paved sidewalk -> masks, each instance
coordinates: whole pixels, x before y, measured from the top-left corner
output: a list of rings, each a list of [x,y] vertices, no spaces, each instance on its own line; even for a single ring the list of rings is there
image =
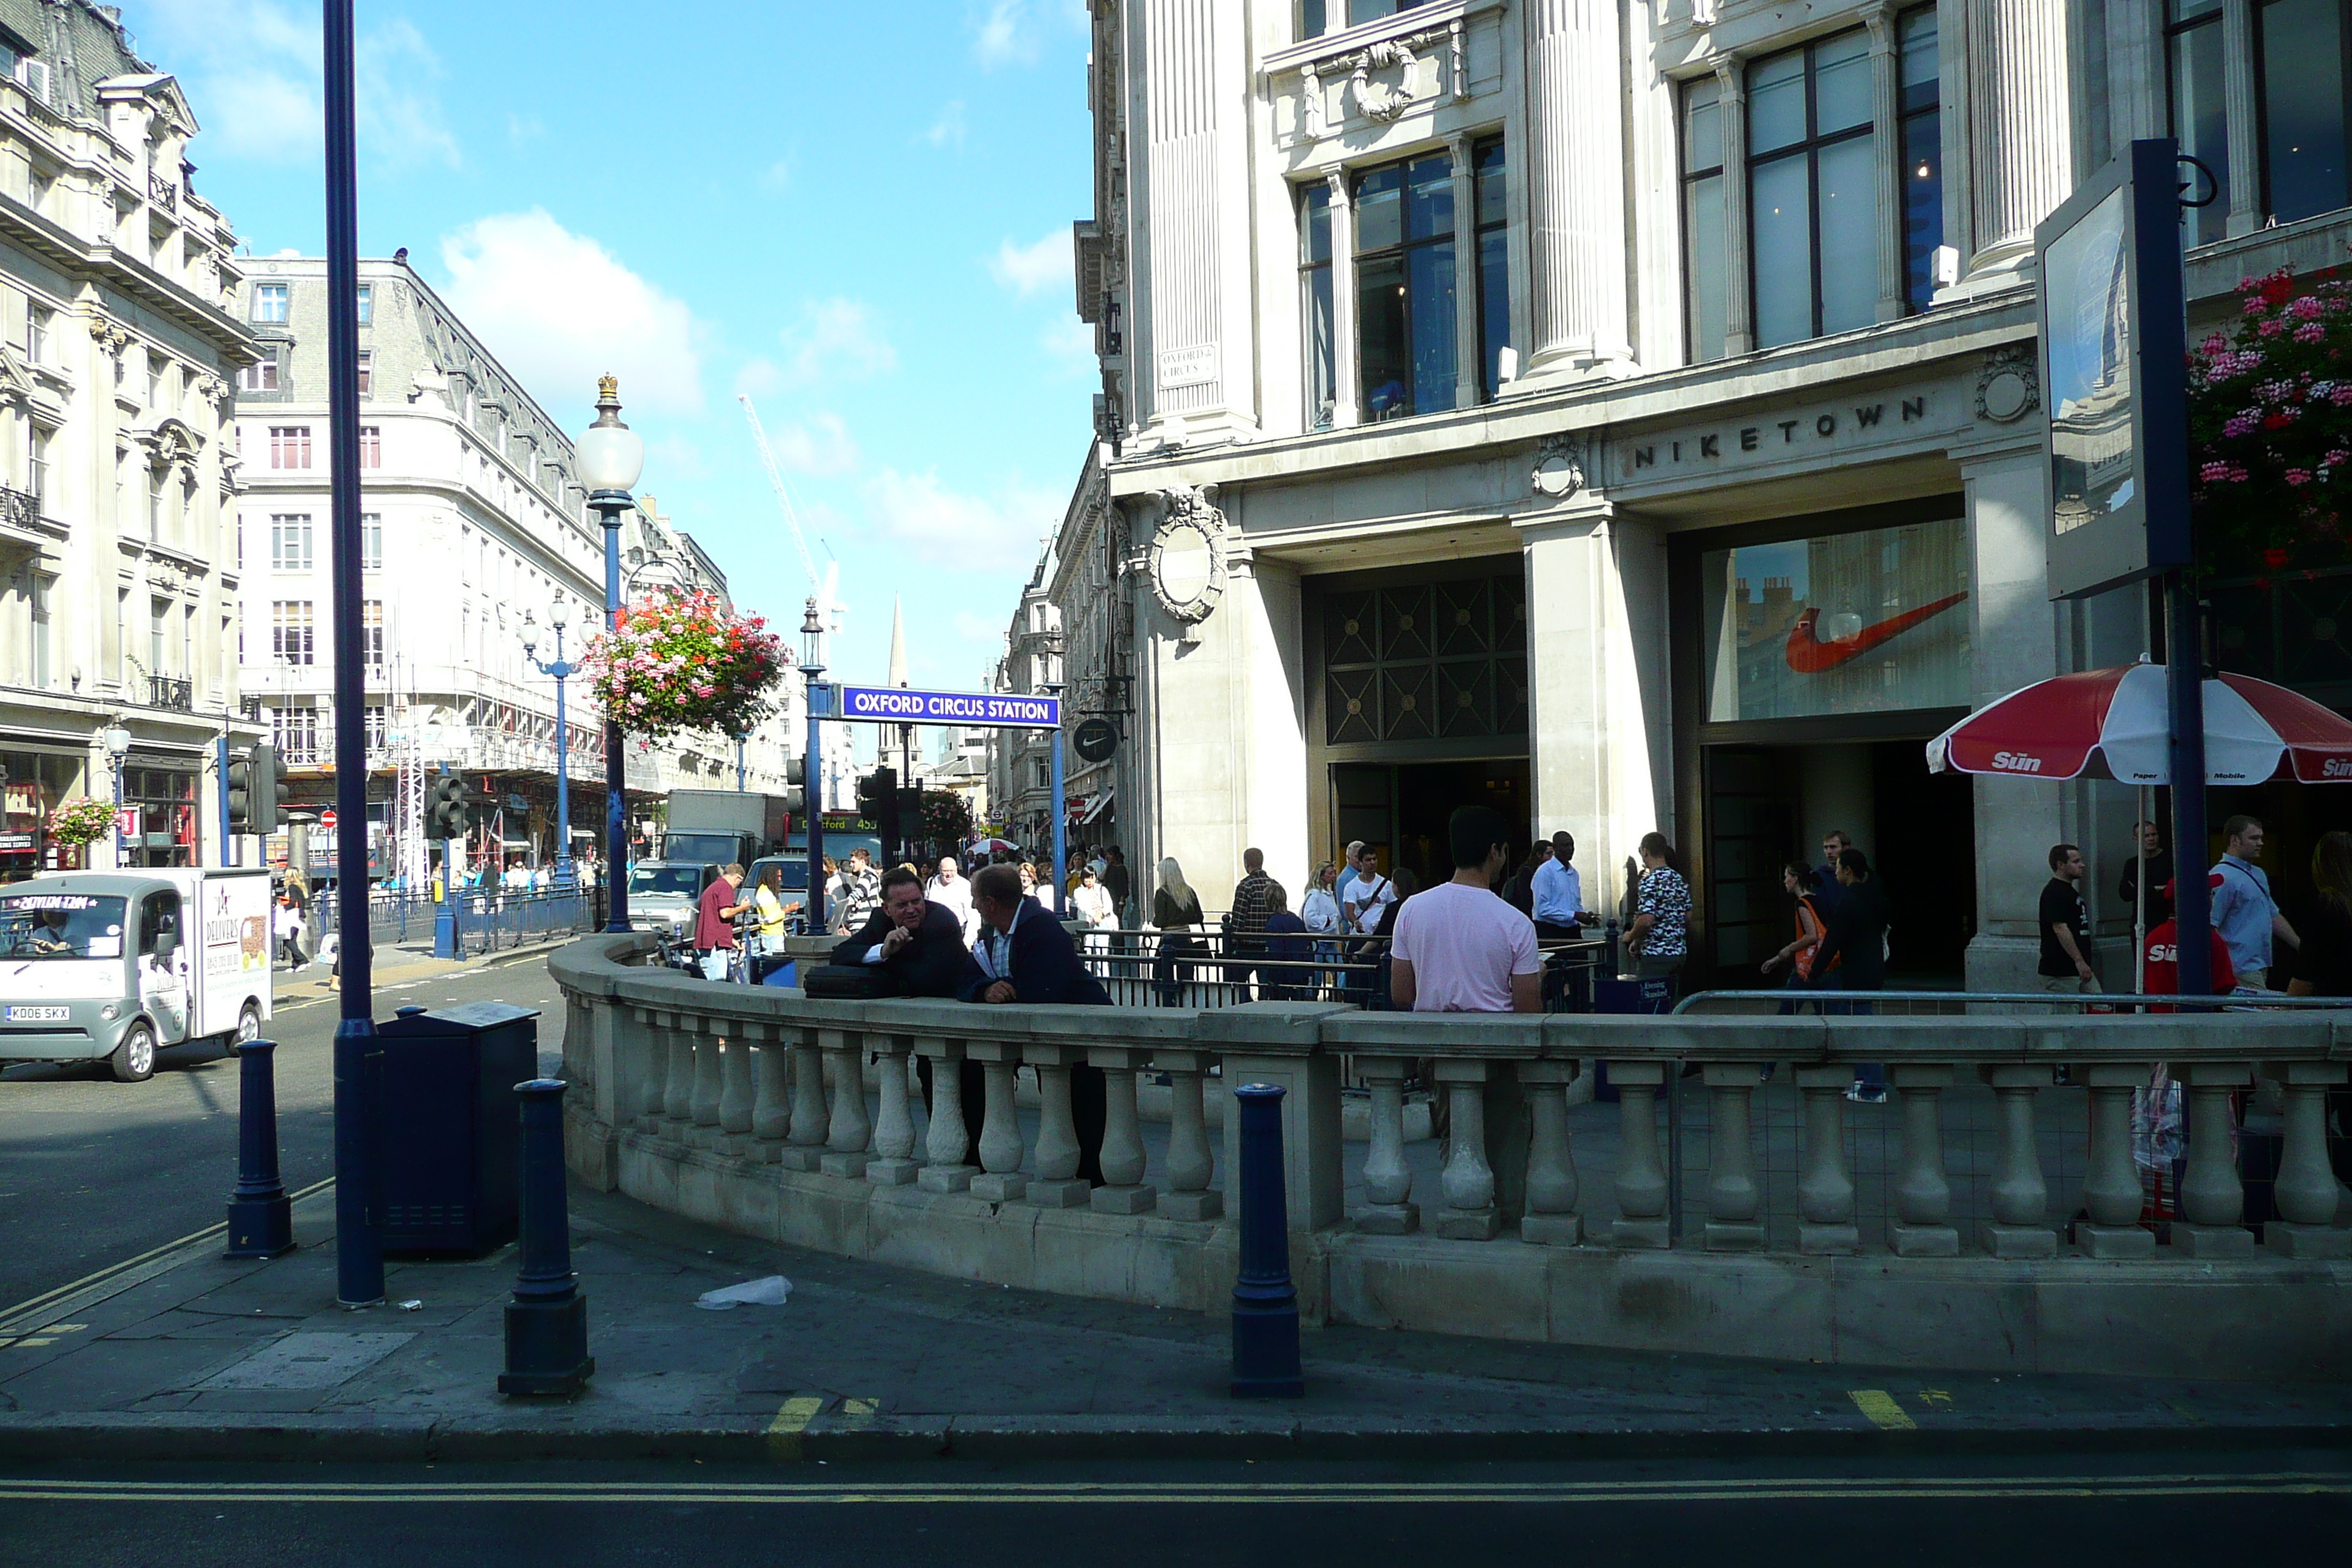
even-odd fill
[[[512,1249],[481,1261],[391,1264],[387,1294],[422,1306],[346,1312],[335,1307],[331,1187],[297,1204],[298,1252],[267,1264],[221,1260],[217,1235],[192,1240],[0,1315],[0,1460],[703,1458],[1330,1457],[1449,1459],[2346,1444],[2352,1436],[2352,1388],[1903,1373],[1614,1352],[1335,1327],[1305,1337],[1308,1396],[1276,1404],[1230,1399],[1225,1321],[958,1282],[758,1243],[693,1225],[614,1195],[573,1192],[573,1231],[599,1371],[573,1402],[507,1401],[495,1393]],[[788,1305],[712,1313],[691,1305],[702,1290],[779,1271],[793,1281]]]
[[[462,961],[431,957],[429,942],[421,947],[378,948],[373,956],[373,981],[378,985],[468,971],[544,955],[577,941],[579,933],[567,933],[562,936],[474,955]],[[274,994],[281,1001],[332,993],[337,988],[329,963],[315,959],[298,973],[280,967],[275,971]]]

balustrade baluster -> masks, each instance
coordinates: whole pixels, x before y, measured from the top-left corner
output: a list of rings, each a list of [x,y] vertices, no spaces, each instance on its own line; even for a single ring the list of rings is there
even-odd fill
[[[983,1063],[984,1109],[980,1141],[982,1173],[973,1179],[969,1189],[977,1196],[992,1203],[1017,1202],[1025,1195],[1029,1180],[1019,1172],[1025,1152],[1015,1110],[1014,1076],[1023,1054],[1019,1042],[972,1039],[965,1046],[969,1055]]]
[[[1981,1076],[1996,1093],[2000,1117],[1999,1164],[1991,1190],[1992,1220],[1984,1226],[1984,1245],[1993,1256],[2006,1258],[2048,1258],[2055,1256],[2057,1237],[2048,1222],[2048,1191],[2041,1163],[2036,1117],[2038,1090],[2050,1086],[2053,1078],[2048,1066],[2004,1064],[1984,1067]]]
[[[961,1065],[966,1051],[962,1041],[925,1036],[916,1040],[916,1050],[930,1063],[932,1090],[926,1150],[928,1162],[919,1173],[918,1183],[923,1191],[941,1193],[966,1191],[978,1173],[964,1160],[971,1142],[962,1099]]]
[[[1613,1189],[1622,1215],[1612,1227],[1611,1243],[1618,1247],[1664,1248],[1672,1246],[1671,1223],[1666,1216],[1668,1184],[1658,1140],[1655,1100],[1670,1064],[1650,1060],[1609,1062],[1609,1083],[1620,1091],[1622,1133],[1619,1165]]]
[[[1137,1073],[1150,1054],[1145,1048],[1130,1046],[1088,1046],[1086,1052],[1087,1062],[1104,1072],[1106,1094],[1106,1121],[1100,1159],[1105,1185],[1093,1189],[1088,1203],[1097,1212],[1135,1215],[1153,1209],[1159,1197],[1155,1189],[1145,1184],[1146,1152],[1139,1131],[1137,1102]]]
[[[696,1148],[714,1147],[719,1134],[721,1087],[720,1040],[709,1031],[710,1020],[692,1019],[686,1021],[692,1031],[690,1036],[693,1067],[690,1110],[692,1124],[688,1131],[688,1142]]]
[[[1517,1077],[1529,1100],[1531,1128],[1526,1186],[1527,1211],[1519,1222],[1520,1239],[1532,1245],[1575,1246],[1582,1240],[1583,1222],[1578,1208],[1580,1189],[1567,1124],[1567,1088],[1578,1074],[1578,1064],[1571,1060],[1544,1060],[1516,1063]],[[1375,1140],[1378,1136],[1378,1117],[1375,1113]]]
[[[756,1157],[763,1162],[775,1162],[791,1130],[790,1059],[782,1040],[771,1030],[764,1030],[757,1043],[753,1062],[755,1087],[751,1132],[758,1142]]]
[[[664,1092],[664,1114],[667,1136],[679,1139],[693,1122],[694,1066],[693,1042],[686,1020],[672,1015],[667,1027],[668,1068]]]
[[[1951,1192],[1945,1170],[1940,1124],[1940,1092],[1952,1082],[1953,1071],[1948,1065],[1896,1064],[1888,1077],[1899,1094],[1902,1123],[1901,1173],[1896,1191],[1898,1223],[1890,1227],[1892,1248],[1900,1256],[1953,1256],[1958,1252],[1958,1229],[1951,1225]]]
[[[2076,1237],[2084,1253],[2094,1258],[2145,1258],[2154,1255],[2155,1234],[2138,1226],[2144,1202],[2140,1178],[2132,1156],[2130,1132],[2133,1091],[2148,1084],[2151,1064],[2095,1063],[2074,1068],[2074,1077],[2086,1083],[2089,1100],[2089,1147],[2082,1205],[2088,1218],[2075,1226]]]
[[[1488,1240],[1500,1232],[1501,1214],[1496,1200],[1496,1175],[1486,1158],[1485,1086],[1490,1064],[1480,1058],[1462,1060],[1440,1058],[1435,1065],[1435,1080],[1448,1099],[1450,1122],[1448,1146],[1439,1184],[1444,1205],[1434,1215],[1430,1228],[1434,1235],[1460,1239]]]
[[[1081,1157],[1072,1102],[1073,1072],[1085,1057],[1085,1047],[1069,1044],[1032,1042],[1023,1046],[1022,1059],[1034,1068],[1039,1083],[1041,1111],[1037,1139],[1032,1152],[1035,1173],[1024,1195],[1026,1202],[1047,1207],[1083,1207],[1090,1202],[1091,1184],[1076,1175]]]
[[[2242,1224],[2243,1188],[2235,1164],[2231,1093],[2246,1085],[2250,1076],[2244,1064],[2191,1063],[2179,1070],[2184,1075],[2188,1141],[2187,1163],[2180,1187],[2180,1221],[2172,1226],[2171,1243],[2181,1255],[2203,1258],[2231,1258],[2251,1256],[2254,1237]]]
[[[1213,1174],[1213,1156],[1207,1135],[1202,1095],[1206,1072],[1213,1055],[1196,1049],[1155,1047],[1150,1058],[1154,1068],[1168,1074],[1171,1081],[1170,1147],[1166,1166],[1167,1188],[1159,1198],[1158,1211],[1171,1217],[1198,1221],[1214,1220],[1223,1215],[1223,1194],[1208,1189]]]
[[[639,1064],[639,1080],[636,1091],[637,1110],[634,1123],[638,1131],[649,1133],[658,1131],[665,1107],[668,1069],[667,1033],[660,1026],[658,1015],[644,1010],[635,1010],[635,1035],[642,1043],[642,1058]]]
[[[1853,1080],[1853,1067],[1842,1063],[1797,1067],[1794,1077],[1803,1098],[1805,1142],[1803,1172],[1798,1184],[1800,1253],[1813,1255],[1847,1255],[1859,1250],[1859,1232],[1855,1223],[1855,1187],[1849,1172],[1844,1143],[1844,1095]]]
[[[864,1176],[868,1159],[866,1151],[873,1131],[865,1097],[862,1032],[846,1029],[819,1029],[820,1046],[830,1064],[833,1090],[825,1152],[821,1158],[820,1167],[826,1174],[853,1179]]]
[[[869,1035],[878,1055],[879,1107],[873,1135],[873,1157],[867,1163],[865,1173],[868,1180],[881,1185],[900,1185],[914,1183],[919,1167],[913,1158],[915,1141],[906,1080],[912,1038],[900,1035]]]
[[[2352,1256],[2352,1232],[2332,1227],[2342,1194],[2328,1155],[2326,1124],[2327,1091],[2346,1079],[2346,1068],[2331,1062],[2273,1062],[2263,1068],[2265,1076],[2280,1082],[2284,1095],[2282,1154],[2273,1193],[2279,1217],[2263,1226],[2263,1247],[2282,1256],[2296,1258],[2340,1258]]]
[[[791,1051],[793,1068],[793,1108],[788,1145],[780,1151],[779,1161],[788,1169],[807,1172],[819,1170],[828,1132],[828,1119],[824,1090],[824,1066],[815,1029],[810,1028],[797,1029]]]
[[[1404,1157],[1402,1085],[1413,1065],[1410,1058],[1360,1056],[1355,1058],[1355,1069],[1370,1089],[1370,1141],[1362,1175],[1368,1201],[1351,1215],[1359,1230],[1375,1235],[1401,1235],[1412,1232],[1418,1224],[1418,1207],[1410,1201],[1412,1176]]]
[[[1703,1242],[1707,1250],[1759,1250],[1764,1243],[1764,1227],[1759,1221],[1760,1192],[1757,1179],[1752,1129],[1752,1099],[1761,1076],[1755,1063],[1708,1063],[1702,1066],[1702,1080],[1710,1097],[1709,1167],[1706,1192],[1707,1217]]]
[[[753,1093],[750,1043],[738,1036],[720,1041],[721,1089],[719,1108],[719,1125],[722,1135],[721,1147],[730,1153],[740,1154],[748,1151],[753,1119]]]

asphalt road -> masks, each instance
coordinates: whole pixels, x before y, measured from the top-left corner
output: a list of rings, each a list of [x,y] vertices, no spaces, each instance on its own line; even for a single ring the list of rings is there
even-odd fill
[[[1512,1563],[1801,1566],[1853,1562],[2063,1568],[2161,1562],[2336,1561],[2352,1510],[2352,1458],[2339,1451],[1976,1458],[1960,1460],[1448,1466],[1213,1463],[1003,1468],[964,1459],[898,1467],[526,1466],[344,1469],[297,1465],[20,1472],[0,1479],[0,1535],[14,1560],[52,1568],[300,1564],[361,1568],[535,1563],[716,1567],[732,1563],[1033,1568],[1041,1562],[1192,1564]]]
[[[101,1064],[13,1066],[0,1078],[0,1309],[220,1222],[236,1176],[238,1064],[205,1047],[181,1047],[160,1053],[156,1075],[142,1084],[115,1084]],[[331,1175],[331,1043],[339,1015],[338,998],[304,988],[289,1001],[280,973],[281,999],[268,1034],[281,1045],[275,1058],[282,1178],[296,1191]],[[541,953],[379,987],[377,1014],[385,1018],[395,1006],[495,1000],[543,1009],[539,1039],[544,1067],[559,1062],[562,1012]],[[304,979],[324,977],[314,965]]]

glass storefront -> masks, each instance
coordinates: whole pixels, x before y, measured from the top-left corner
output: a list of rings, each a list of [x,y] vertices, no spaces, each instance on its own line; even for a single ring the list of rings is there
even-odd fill
[[[124,763],[121,794],[122,805],[139,810],[139,836],[126,846],[126,863],[143,867],[184,867],[195,864],[197,781],[197,763],[193,759],[171,759],[133,755]]]
[[[79,847],[58,846],[50,840],[47,828],[50,815],[66,797],[85,793],[85,760],[79,756],[0,750],[0,883],[17,881],[47,871],[79,868],[85,862],[85,852]]]

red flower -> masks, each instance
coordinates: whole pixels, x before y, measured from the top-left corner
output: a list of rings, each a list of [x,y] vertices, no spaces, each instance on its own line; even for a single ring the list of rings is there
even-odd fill
[[[2263,560],[2265,566],[2274,570],[2284,568],[2288,563],[2289,552],[2286,549],[2279,547],[2271,547],[2263,552]]]

